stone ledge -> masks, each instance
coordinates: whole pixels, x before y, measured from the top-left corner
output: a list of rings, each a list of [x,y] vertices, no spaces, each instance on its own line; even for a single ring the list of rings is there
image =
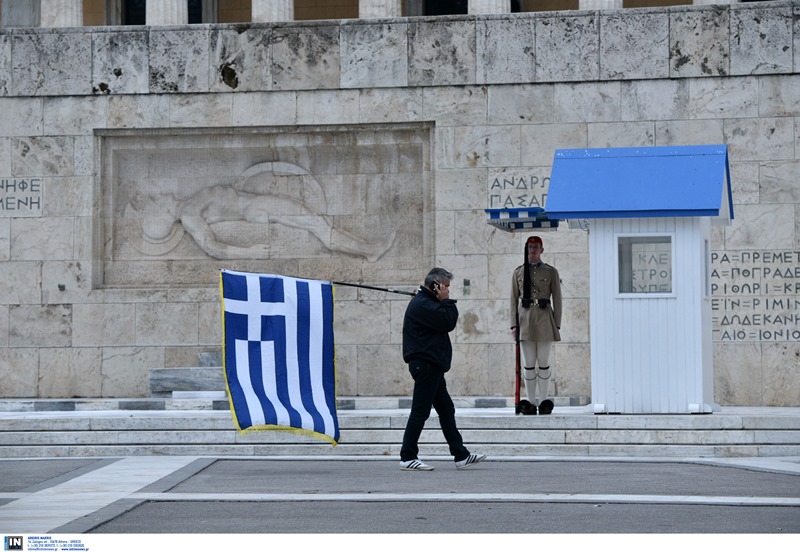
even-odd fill
[[[220,367],[206,366],[198,367],[164,368],[151,369],[149,376],[149,387],[151,394],[155,397],[170,396],[173,392],[182,391],[225,391],[226,385],[223,371]]]
[[[229,401],[225,390],[202,391],[174,391],[149,398],[79,398],[66,400],[62,399],[0,399],[0,412],[84,412],[110,410],[229,410]],[[337,402],[337,411],[410,409],[411,397],[338,397]],[[514,408],[514,398],[498,397],[452,397],[456,408],[468,409],[501,408]],[[555,397],[554,402],[557,407],[574,406],[587,406],[590,401],[588,396],[576,396],[572,397]]]
[[[767,5],[671,6],[607,11],[533,12],[518,14],[453,16],[420,20],[397,17],[394,25],[375,20],[249,23],[247,35],[256,36],[277,33],[266,59],[262,42],[243,37],[240,24],[189,25],[166,28],[137,29],[84,27],[69,29],[18,28],[2,29],[2,34],[15,37],[9,46],[10,57],[20,61],[8,68],[8,96],[111,95],[327,90],[404,86],[433,87],[538,82],[576,82],[646,78],[702,78],[770,72],[777,74],[792,74],[792,46],[797,44],[792,24],[794,2],[771,2]],[[238,54],[237,87],[232,89],[221,74],[209,72],[204,64],[188,64],[182,52],[202,52],[215,68],[225,63],[211,43],[224,36]],[[104,55],[92,54],[92,43],[104,44],[113,41],[125,48],[100,48]],[[535,32],[538,49],[518,48]],[[395,67],[394,59],[408,59],[399,69],[378,71],[376,67]],[[455,54],[443,54],[442,43],[454,45]],[[767,31],[775,36],[768,41],[761,38]],[[290,48],[283,36],[295,37]],[[547,46],[557,38],[559,48]],[[495,70],[493,64],[514,69]],[[576,62],[562,63],[566,56]]]

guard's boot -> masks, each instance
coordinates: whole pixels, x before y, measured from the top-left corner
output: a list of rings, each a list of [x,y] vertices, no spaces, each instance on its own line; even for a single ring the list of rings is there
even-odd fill
[[[554,407],[553,401],[549,399],[544,399],[540,404],[538,408],[540,414],[545,415],[551,414]]]
[[[525,399],[521,399],[515,407],[515,415],[524,414],[528,414],[531,407],[536,408],[532,403]]]

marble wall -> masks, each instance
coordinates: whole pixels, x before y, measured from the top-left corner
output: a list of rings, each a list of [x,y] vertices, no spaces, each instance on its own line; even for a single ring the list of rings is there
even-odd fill
[[[448,384],[455,395],[511,396],[514,346],[506,322],[511,271],[520,263],[525,234],[506,233],[487,224],[484,208],[545,204],[553,153],[558,148],[727,143],[730,151],[735,221],[714,233],[715,399],[722,405],[797,405],[800,401],[800,252],[800,7],[790,1],[765,4],[419,18],[137,28],[13,29],[0,31],[0,391],[2,397],[128,397],[149,395],[148,371],[163,367],[197,366],[199,353],[219,350],[221,339],[218,269],[225,267],[414,290],[430,266],[443,265],[455,273],[452,291],[462,313],[453,337],[455,361]],[[335,289],[338,395],[406,395],[412,387],[400,354],[402,317],[408,296],[342,286]],[[563,281],[565,315],[554,359],[556,391],[562,397],[590,396],[588,240],[583,230],[563,228],[544,235],[545,260],[559,268]]]

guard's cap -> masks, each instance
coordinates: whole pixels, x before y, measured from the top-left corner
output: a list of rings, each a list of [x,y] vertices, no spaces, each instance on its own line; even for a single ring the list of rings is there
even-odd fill
[[[538,236],[532,236],[528,238],[526,242],[526,246],[533,243],[537,243],[542,246],[543,246],[543,242],[541,238]]]

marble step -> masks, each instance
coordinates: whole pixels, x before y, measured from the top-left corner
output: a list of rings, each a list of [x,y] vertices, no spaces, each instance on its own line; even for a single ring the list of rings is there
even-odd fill
[[[169,396],[175,391],[184,392],[224,391],[226,387],[223,367],[219,366],[198,366],[196,367],[156,368],[150,370],[149,379],[149,387],[151,395],[155,397],[162,397]]]
[[[800,443],[800,431],[773,431],[769,436],[757,435],[752,431],[706,431],[642,430],[625,432],[610,430],[557,430],[462,429],[461,434],[466,442],[517,445],[523,446],[534,445],[560,446],[579,445],[661,445],[691,446],[699,444],[714,446],[782,445]],[[63,431],[0,431],[0,446],[10,446],[21,443],[30,446],[68,445],[76,443],[92,445],[150,444],[154,445],[213,444],[239,445],[244,444],[313,444],[315,439],[281,431],[257,431],[239,435],[234,429],[204,430],[178,429]],[[401,443],[403,434],[403,429],[352,429],[342,428],[341,443],[384,446]],[[443,443],[441,435],[431,430],[421,436],[420,443]]]
[[[400,444],[386,445],[340,443],[336,448],[326,443],[273,445],[257,444],[205,444],[176,444],[56,445],[32,447],[23,445],[2,447],[0,458],[63,458],[88,457],[153,456],[284,457],[308,457],[315,456],[381,458],[400,458]],[[800,445],[685,445],[681,446],[660,444],[646,445],[619,444],[615,445],[525,445],[469,442],[469,449],[488,454],[494,459],[580,457],[609,458],[757,458],[800,457]],[[449,457],[448,447],[444,444],[420,444],[420,458]]]
[[[723,408],[720,414],[696,415],[653,414],[603,415],[586,414],[584,407],[557,407],[550,416],[515,416],[512,409],[495,408],[487,409],[472,408],[458,409],[456,414],[460,429],[527,431],[541,430],[580,431],[612,431],[625,432],[670,430],[678,432],[691,431],[725,432],[730,431],[762,432],[767,431],[800,431],[800,408],[738,407]],[[234,430],[231,413],[227,411],[107,411],[58,412],[44,411],[28,412],[14,411],[0,414],[0,432],[22,430],[46,431],[149,430]],[[400,409],[340,411],[338,418],[342,429],[360,429],[382,431],[404,428],[409,411]],[[438,419],[433,413],[425,427],[435,430],[439,427]],[[280,434],[280,432],[255,432],[244,434]]]
[[[198,366],[190,367],[155,368],[150,370],[149,379],[150,391],[153,396],[168,396],[174,391],[214,391],[225,390],[225,386],[222,351],[203,352],[198,355]]]
[[[235,430],[229,411],[130,411],[16,412],[0,416],[0,457],[49,457],[147,455],[153,454],[182,455],[284,456],[308,455],[398,456],[407,411],[344,411],[339,417],[342,438],[336,447],[314,438],[283,431],[256,431],[240,433]],[[800,409],[776,409],[776,413],[764,412],[732,411],[718,415],[645,415],[597,416],[583,413],[583,409],[564,407],[545,417],[521,417],[502,409],[473,409],[458,415],[459,428],[470,448],[498,456],[620,456],[673,457],[800,456]],[[427,423],[420,442],[421,454],[428,456],[448,456],[435,416]]]

